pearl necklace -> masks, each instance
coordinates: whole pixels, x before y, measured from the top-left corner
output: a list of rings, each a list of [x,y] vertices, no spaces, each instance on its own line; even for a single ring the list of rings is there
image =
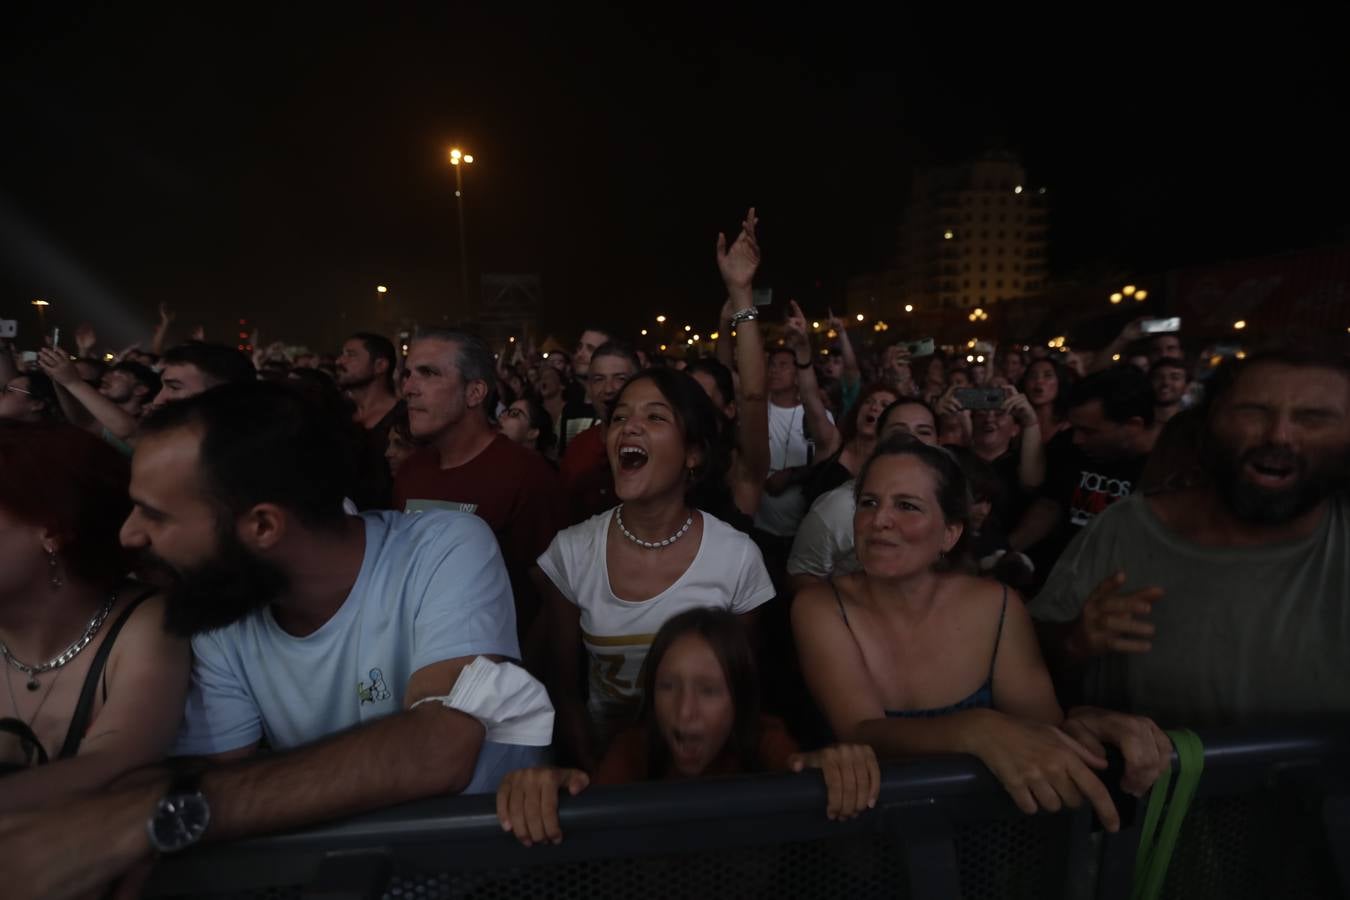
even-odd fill
[[[622,505],[616,509],[616,522],[622,534],[632,542],[647,549],[659,549],[670,545],[676,542],[688,532],[693,523],[692,514],[688,517],[682,527],[672,537],[656,542],[650,542],[640,539],[625,527],[622,516]]]
[[[29,677],[26,686],[29,691],[36,691],[40,687],[37,677],[50,671],[58,670],[74,659],[95,637],[106,619],[114,604],[116,594],[108,598],[103,606],[90,621],[82,636],[56,656],[46,662],[31,666],[20,661],[3,642],[0,642],[0,653],[10,666]]]

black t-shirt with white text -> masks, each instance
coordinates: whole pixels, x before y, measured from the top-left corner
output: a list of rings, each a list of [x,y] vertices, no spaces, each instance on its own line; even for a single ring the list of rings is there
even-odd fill
[[[1040,573],[1046,574],[1073,537],[1096,516],[1112,504],[1131,495],[1137,487],[1148,455],[1112,460],[1096,460],[1074,445],[1072,431],[1065,431],[1051,440],[1047,447],[1047,480],[1041,495],[1055,502],[1061,509],[1060,519],[1053,533],[1033,548],[1032,556]]]

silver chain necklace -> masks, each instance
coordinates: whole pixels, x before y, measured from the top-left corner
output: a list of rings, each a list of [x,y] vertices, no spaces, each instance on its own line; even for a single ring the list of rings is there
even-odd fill
[[[31,666],[21,661],[11,652],[6,644],[0,641],[0,654],[11,667],[28,676],[26,686],[29,691],[39,690],[38,676],[61,668],[73,660],[95,637],[109,614],[115,602],[116,594],[112,594],[107,600],[98,613],[91,619],[82,636],[55,657],[41,664]]]
[[[622,516],[622,505],[616,509],[616,522],[622,534],[632,542],[647,549],[659,549],[670,545],[677,541],[687,533],[693,524],[692,512],[681,528],[672,537],[656,542],[650,542],[640,539],[625,527]]]

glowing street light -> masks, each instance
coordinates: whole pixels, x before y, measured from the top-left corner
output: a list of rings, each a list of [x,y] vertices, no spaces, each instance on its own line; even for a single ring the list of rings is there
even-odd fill
[[[1020,185],[1016,185],[1014,189],[1014,193],[1019,195],[1023,193],[1024,188]]]
[[[388,288],[383,285],[378,285],[376,288],[377,293],[384,294],[388,292]]]
[[[1134,299],[1138,302],[1144,301],[1148,295],[1148,291],[1140,289],[1135,291],[1134,295]]]
[[[944,231],[944,240],[952,240],[954,237],[954,232],[950,230]]]
[[[41,309],[50,305],[49,301],[41,299],[36,299],[32,301],[32,305]]]
[[[1135,294],[1136,290],[1136,285],[1127,285],[1122,288],[1122,293],[1126,296],[1131,296]]]
[[[656,318],[656,322],[659,324],[664,324],[666,321],[666,317],[663,315],[658,315]]]
[[[911,304],[906,304],[903,310],[907,313],[912,313],[915,307]]]
[[[715,341],[719,340],[720,335],[719,332],[714,332],[709,335],[710,340]]]
[[[1244,330],[1247,324],[1244,320],[1239,320],[1233,323],[1233,328],[1236,330]]]
[[[683,330],[687,333],[692,331],[692,327],[690,325],[686,324]]]
[[[470,313],[470,298],[468,284],[468,261],[467,257],[463,199],[463,166],[474,162],[474,156],[462,153],[458,148],[452,148],[449,152],[449,161],[455,172],[457,208],[458,212],[462,301],[466,315]]]
[[[648,330],[644,328],[645,329],[641,329],[641,336],[647,336],[648,334]]]
[[[1122,302],[1123,296],[1121,292],[1116,292],[1111,294],[1109,299],[1111,304],[1118,304]]]
[[[859,323],[865,321],[865,316],[862,312],[856,315],[856,319]]]
[[[821,327],[819,321],[813,321],[812,324],[813,329],[817,330]]]

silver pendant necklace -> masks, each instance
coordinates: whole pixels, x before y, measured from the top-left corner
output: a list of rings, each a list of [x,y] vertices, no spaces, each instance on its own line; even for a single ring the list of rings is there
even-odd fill
[[[97,634],[114,605],[116,597],[115,593],[107,599],[102,607],[89,622],[82,636],[50,660],[37,665],[28,665],[17,658],[4,643],[0,641],[0,654],[11,667],[28,676],[26,686],[29,691],[39,690],[38,676],[54,670],[59,670],[74,659],[92,640]]]
[[[681,528],[672,537],[656,542],[650,542],[640,539],[625,527],[622,516],[622,504],[616,510],[616,522],[622,534],[632,542],[647,549],[659,549],[670,545],[677,541],[687,533],[691,527],[693,521],[691,513]]]

